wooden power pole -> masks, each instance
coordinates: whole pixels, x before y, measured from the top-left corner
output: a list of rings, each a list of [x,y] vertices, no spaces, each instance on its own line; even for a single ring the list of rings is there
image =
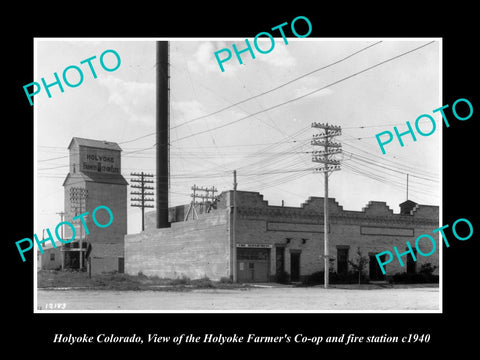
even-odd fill
[[[149,198],[146,196],[154,196],[153,190],[153,186],[146,185],[144,184],[153,183],[153,180],[147,179],[148,178],[153,177],[153,174],[147,174],[143,172],[139,173],[131,173],[131,176],[135,176],[136,178],[131,179],[131,182],[135,183],[139,183],[139,185],[131,185],[131,188],[138,189],[141,191],[132,191],[131,195],[141,196],[139,197],[131,198],[131,207],[140,207],[142,212],[142,231],[145,231],[144,208],[153,208],[154,206],[147,203],[155,200],[153,198]],[[151,189],[152,191],[146,191]]]
[[[314,162],[323,163],[322,167],[315,169],[316,170],[324,173],[324,287],[328,289],[329,283],[329,262],[330,258],[329,249],[329,215],[328,182],[329,173],[340,169],[340,161],[332,158],[333,155],[338,154],[342,152],[340,143],[332,142],[332,138],[341,135],[341,127],[325,124],[321,124],[316,122],[312,123],[312,127],[321,129],[325,132],[319,134],[315,134],[312,139],[311,144],[317,146],[323,146],[324,149],[320,151],[314,151],[312,154],[312,161]]]

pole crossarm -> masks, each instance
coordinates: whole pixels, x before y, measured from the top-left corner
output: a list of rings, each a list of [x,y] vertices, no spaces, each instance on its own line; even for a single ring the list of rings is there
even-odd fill
[[[332,155],[342,153],[342,149],[338,148],[331,148],[326,151],[324,150],[317,150],[312,152],[312,155],[323,155],[321,156],[328,155]]]
[[[331,125],[327,123],[321,123],[313,122],[311,126],[314,128],[319,128],[327,130],[340,131],[341,133],[341,127],[339,126]]]
[[[340,165],[333,165],[335,166],[330,166],[315,168],[313,169],[315,173],[316,172],[322,172],[322,173],[326,172],[330,172],[337,171],[341,170]]]
[[[325,157],[317,156],[312,156],[312,161],[315,162],[323,163],[329,165],[340,165],[340,161],[338,160],[329,159]]]
[[[141,173],[132,172],[131,175],[132,176],[140,176],[147,177],[151,177],[155,176],[153,174],[149,174],[141,172]]]
[[[311,145],[326,146],[333,148],[336,147],[340,148],[342,145],[339,143],[331,142],[327,141],[324,139],[317,139],[313,138],[311,141]]]

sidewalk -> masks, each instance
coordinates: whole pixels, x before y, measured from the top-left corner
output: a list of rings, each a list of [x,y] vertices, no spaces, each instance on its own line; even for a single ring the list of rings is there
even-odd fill
[[[356,290],[368,290],[391,289],[402,289],[425,288],[439,288],[439,283],[429,283],[407,284],[374,283],[370,283],[368,284],[330,284],[328,288],[331,289]],[[305,285],[301,283],[297,283],[283,284],[271,282],[272,283],[249,283],[250,286],[256,288],[324,288],[324,284],[314,285]]]

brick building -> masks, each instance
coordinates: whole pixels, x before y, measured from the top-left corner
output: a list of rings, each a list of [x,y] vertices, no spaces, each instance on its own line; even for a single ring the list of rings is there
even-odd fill
[[[157,275],[161,277],[174,278],[184,276],[195,278],[206,276],[214,280],[231,276],[236,266],[238,282],[261,282],[274,280],[279,273],[286,272],[292,281],[298,281],[313,273],[323,270],[323,205],[324,198],[312,197],[299,207],[270,206],[258,192],[237,191],[237,214],[234,235],[232,226],[233,216],[233,190],[222,193],[210,211],[205,207],[198,207],[198,218],[185,220],[189,205],[175,207],[170,209],[171,228],[155,229],[154,213],[147,213],[145,232],[125,236],[125,272],[133,274]],[[384,280],[374,254],[387,250],[392,251],[394,245],[400,250],[406,247],[406,241],[414,242],[416,237],[439,227],[439,210],[437,206],[421,205],[409,200],[400,205],[400,213],[394,213],[385,202],[372,201],[361,211],[344,210],[334,199],[330,198],[329,252],[332,257],[331,270],[340,273],[351,270],[348,261],[354,259],[358,248],[369,260],[367,275],[370,280]],[[402,268],[396,260],[385,266],[387,277],[399,272],[418,272],[422,264],[429,263],[438,266],[439,258],[437,251],[428,257],[418,256],[415,263],[410,256],[403,258],[407,265]],[[424,249],[426,254],[431,249]]]

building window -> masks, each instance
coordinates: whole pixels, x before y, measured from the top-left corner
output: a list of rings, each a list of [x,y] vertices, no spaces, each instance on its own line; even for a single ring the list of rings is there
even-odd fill
[[[50,256],[50,261],[55,261],[55,253],[51,253]]]
[[[348,272],[348,257],[349,247],[347,246],[338,246],[337,249],[337,273],[344,273]]]

